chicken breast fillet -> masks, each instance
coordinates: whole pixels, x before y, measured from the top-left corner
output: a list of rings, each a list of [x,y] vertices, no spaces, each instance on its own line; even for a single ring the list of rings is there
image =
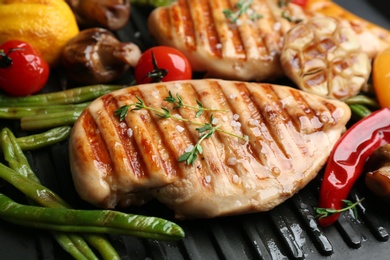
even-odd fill
[[[84,111],[75,124],[70,139],[70,164],[75,187],[81,198],[97,206],[105,208],[124,207],[131,205],[140,205],[153,198],[158,200],[175,211],[177,218],[205,218],[270,210],[295,194],[314,178],[323,166],[332,148],[343,132],[351,114],[349,107],[341,101],[327,99],[292,88],[278,85],[207,79],[148,84],[125,88],[105,95],[92,102]],[[190,150],[201,145],[202,150],[192,164],[178,159]],[[202,134],[206,134],[204,125],[216,131],[199,143]]]
[[[300,21],[306,19],[306,15],[298,5],[292,4],[280,4],[284,1],[270,0],[263,0],[245,1],[242,8],[237,7],[238,1],[179,0],[170,5],[154,9],[149,16],[148,23],[148,29],[151,35],[155,38],[159,45],[167,45],[177,48],[186,55],[195,71],[206,72],[206,77],[252,81],[260,81],[281,76],[282,71],[279,59],[280,52],[283,42],[283,35],[294,25]],[[237,15],[240,10],[245,10],[241,15]],[[230,13],[231,18],[226,17],[225,13]]]
[[[332,16],[338,19],[345,27],[349,27],[354,33],[364,52],[372,59],[377,53],[390,45],[390,35],[388,31],[379,27],[371,24],[329,1],[312,1],[308,7],[304,9],[288,0],[250,0],[246,1],[236,0],[229,1],[225,0],[212,1],[206,0],[178,0],[170,5],[154,9],[148,17],[148,29],[151,35],[159,45],[166,45],[179,49],[189,59],[194,71],[205,72],[207,77],[248,81],[258,81],[271,80],[284,75],[280,61],[284,35],[293,27],[314,17]]]

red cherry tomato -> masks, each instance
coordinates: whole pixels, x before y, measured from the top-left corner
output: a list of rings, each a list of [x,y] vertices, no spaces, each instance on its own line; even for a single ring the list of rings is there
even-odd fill
[[[29,44],[25,42],[17,40],[11,40],[0,45],[0,88],[10,95],[15,96],[24,96],[36,93],[43,88],[47,81],[49,76],[50,68],[46,61],[43,60],[37,50]]]
[[[154,82],[165,82],[169,81],[191,79],[192,77],[192,69],[190,64],[186,57],[178,50],[174,48],[165,46],[157,46],[149,49],[144,52],[141,56],[136,66],[134,71],[136,82],[139,84]]]
[[[305,7],[307,4],[308,0],[292,0],[292,3],[299,5],[303,7]]]

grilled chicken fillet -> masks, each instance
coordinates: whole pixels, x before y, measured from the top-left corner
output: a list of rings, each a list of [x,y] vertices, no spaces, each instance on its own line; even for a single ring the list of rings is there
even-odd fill
[[[154,9],[148,17],[148,28],[150,33],[156,40],[159,45],[166,45],[177,48],[185,54],[195,71],[207,72],[205,77],[212,77],[248,81],[259,81],[270,80],[284,75],[280,58],[283,46],[283,38],[290,29],[300,23],[305,22],[315,17],[331,16],[338,19],[344,26],[349,27],[354,33],[364,52],[372,59],[377,53],[390,45],[390,35],[388,31],[372,25],[347,12],[330,1],[310,1],[309,6],[305,9],[287,0],[262,0],[244,1],[234,0],[230,1],[224,0],[213,1],[205,0],[178,0],[170,5]],[[236,15],[241,10],[245,10],[235,20],[225,16],[226,11]],[[237,9],[236,3],[242,3],[247,8]],[[311,2],[320,2],[314,5]]]
[[[84,200],[103,208],[125,207],[131,205],[140,205],[154,198],[174,210],[177,218],[205,218],[269,210],[291,197],[315,177],[324,164],[333,146],[343,132],[350,117],[350,109],[345,103],[311,94],[293,88],[277,85],[208,79],[148,84],[126,88],[107,94],[93,101],[84,111],[75,124],[70,138],[70,161],[73,179],[77,191]],[[208,122],[219,129],[200,143],[203,151],[191,165],[177,160],[199,141],[201,133],[196,129]],[[137,110],[129,110],[122,121],[114,112],[125,105],[131,108],[141,102],[144,108]],[[174,108],[177,104],[164,100],[170,96],[179,97],[186,106]],[[164,118],[156,115],[162,107],[170,112],[171,118]],[[196,113],[199,107],[205,108],[203,114],[196,118]]]
[[[260,81],[266,79],[282,76],[282,71],[279,59],[280,52],[283,42],[283,36],[293,25],[302,20],[306,19],[306,15],[300,7],[294,4],[290,4],[280,7],[277,0],[254,0],[246,12],[239,16],[236,21],[232,21],[225,17],[224,11],[230,10],[233,14],[239,11],[236,6],[237,1],[182,0],[178,0],[169,6],[154,9],[148,18],[148,28],[150,33],[160,45],[167,45],[177,48],[186,55],[195,71],[206,72],[206,77],[211,77],[249,81]]]

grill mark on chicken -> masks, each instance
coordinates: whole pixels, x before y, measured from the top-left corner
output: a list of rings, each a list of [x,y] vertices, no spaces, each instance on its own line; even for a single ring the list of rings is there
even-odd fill
[[[264,88],[261,89],[261,94],[252,92],[251,95],[252,102],[257,105],[258,113],[262,116],[262,121],[267,129],[268,134],[269,133],[271,141],[275,140],[276,147],[273,147],[279,149],[286,158],[290,158],[286,150],[284,145],[280,142],[279,137],[281,135],[279,127],[280,120],[278,113],[274,107],[275,103],[272,103],[268,95],[273,92],[270,84],[264,84]]]
[[[214,1],[202,0],[199,3],[201,11],[204,25],[206,37],[204,37],[205,39],[205,45],[210,48],[210,52],[211,52],[213,56],[220,58],[222,57],[222,54],[221,49],[219,45],[220,40],[215,27],[215,23],[213,15],[213,3],[218,4],[218,1]],[[197,25],[201,25],[200,23],[196,23]],[[207,40],[207,45],[206,44],[206,38]]]
[[[283,185],[283,180],[279,180],[280,176],[280,169],[283,168],[274,158],[286,158],[285,152],[278,142],[272,142],[277,138],[273,136],[271,131],[267,125],[266,121],[258,108],[251,98],[252,94],[247,87],[246,83],[234,83],[234,85],[239,91],[240,100],[232,100],[232,104],[237,101],[238,103],[245,102],[245,111],[236,111],[241,114],[241,120],[243,135],[248,135],[250,142],[245,145],[246,152],[252,156],[250,160],[247,160],[251,163],[247,166],[246,164],[244,169],[238,169],[237,174],[242,178],[242,172],[250,171],[255,172],[259,181],[269,179],[275,179],[281,188]],[[254,135],[248,123],[243,120],[243,118],[249,118],[258,122],[254,126],[259,130],[258,135]],[[252,106],[252,111],[249,110]],[[265,95],[264,98],[268,98]]]
[[[291,91],[289,93],[296,104],[297,112],[296,111],[297,116],[291,118],[291,119],[295,126],[297,130],[302,132],[309,133],[315,131],[319,131],[323,130],[324,124],[319,116],[323,111],[315,113],[312,107],[308,103],[306,99],[299,93]],[[289,110],[289,107],[285,107],[285,109]]]
[[[172,154],[172,150],[168,150],[170,140],[164,137],[165,130],[161,128],[159,124],[161,119],[151,111],[139,110],[141,111],[131,111],[125,119],[128,125],[136,125],[138,121],[138,129],[133,129],[134,134],[133,134],[139,147],[142,147],[141,153],[142,160],[149,162],[148,167],[146,167],[149,177],[156,180],[157,182],[161,182],[167,184],[171,182],[174,178],[182,176],[181,175],[180,171],[176,171],[177,165],[176,159]],[[151,97],[146,95],[143,91],[137,90],[131,91],[131,97],[132,103],[139,101],[134,98],[138,97],[144,101],[146,105],[154,107],[150,100]],[[151,186],[155,186],[154,182]]]
[[[200,183],[203,183],[204,188],[209,190],[212,189],[211,180],[209,181],[205,180],[208,178],[211,178],[211,176],[204,174],[208,172],[212,172],[217,175],[221,173],[220,168],[224,165],[219,162],[219,158],[214,158],[211,156],[207,156],[207,152],[206,154],[198,155],[199,160],[196,161],[194,167],[196,167],[199,180]],[[197,91],[193,85],[189,83],[190,84],[183,84],[180,88],[176,90],[183,99],[185,103],[195,107],[197,106],[196,99],[200,101],[202,100],[202,96],[207,95],[206,93],[201,93]],[[208,122],[211,114],[204,112],[199,118],[195,117],[196,112],[192,109],[186,108],[181,108],[177,111],[182,118],[190,119],[191,121],[201,123]],[[182,136],[187,137],[186,143],[195,145],[199,138],[202,133],[200,133],[196,130],[199,126],[191,124],[183,124],[184,129]],[[210,152],[215,151],[215,143],[213,138],[209,138],[202,142],[202,146],[207,144],[210,148],[213,147]],[[179,91],[185,87],[186,91],[187,92]],[[172,89],[171,90],[174,96],[176,92]],[[206,157],[210,158],[207,160],[203,159]],[[181,164],[179,165],[182,167],[185,165]]]
[[[305,93],[294,95],[299,90],[266,84],[215,80],[210,79],[151,84],[119,90],[95,100],[85,111],[93,113],[94,120],[103,120],[94,126],[92,117],[83,116],[76,122],[70,142],[72,176],[75,181],[75,186],[81,197],[94,204],[104,207],[126,206],[145,203],[146,199],[155,198],[175,210],[176,217],[209,217],[268,210],[290,197],[312,179],[325,162],[326,154],[330,152],[331,146],[340,135],[350,113],[347,105],[340,101],[328,100]],[[84,131],[97,132],[108,131],[101,136],[115,140],[92,140],[92,142],[104,142],[98,149],[106,149],[110,142],[122,142],[120,135],[112,137],[110,127],[114,126],[115,132],[121,123],[113,114],[115,108],[138,102],[136,96],[142,99],[146,105],[154,108],[167,107],[171,113],[202,124],[209,121],[212,112],[220,121],[225,112],[207,111],[197,119],[194,109],[186,107],[173,109],[174,104],[163,101],[169,90],[175,97],[177,92],[186,104],[197,106],[196,99],[200,100],[205,107],[216,109],[227,109],[228,120],[217,123],[223,130],[249,136],[248,143],[235,137],[218,132],[202,142],[203,152],[192,166],[176,161],[189,144],[195,144],[199,139],[198,125],[169,118],[160,118],[152,111],[143,109],[139,111],[129,111],[124,122],[133,129],[134,148],[138,151],[148,176],[139,180],[122,183],[117,178],[121,175],[132,175],[129,171],[115,174],[110,172],[119,168],[106,152],[104,160],[110,163],[102,169],[95,162],[95,157],[87,152],[92,149],[90,141],[83,137]],[[299,132],[296,126],[291,123],[292,118],[299,116],[310,107],[309,115],[315,117],[323,116],[325,122],[323,131]],[[239,116],[240,129],[234,129],[230,122],[236,112]],[[281,111],[287,115],[268,118],[267,108],[274,112]],[[228,161],[232,156],[238,159],[233,163]],[[177,126],[183,127],[184,131],[178,132]],[[325,132],[332,124],[337,126]],[[258,124],[250,121],[258,119]],[[293,136],[294,130],[299,137]],[[107,116],[114,118],[108,121]],[[147,146],[142,142],[150,142]],[[92,137],[99,138],[99,134]],[[113,153],[114,148],[109,147]]]
[[[132,172],[137,179],[142,178],[148,178],[148,173],[143,170],[147,168],[146,167],[144,160],[141,159],[140,152],[134,141],[133,135],[129,135],[128,131],[132,131],[132,129],[127,125],[125,121],[119,122],[118,118],[114,117],[109,117],[112,119],[112,123],[119,137],[121,145],[122,145],[127,156],[127,160],[131,168]],[[119,108],[117,99],[111,95],[107,95],[102,97],[102,101],[106,110],[108,115],[112,115]]]
[[[90,112],[87,109],[83,114],[83,128],[85,132],[86,137],[91,148],[90,150],[93,154],[88,155],[92,156],[96,166],[98,168],[104,172],[104,179],[111,174],[113,167],[113,162],[109,155],[108,148],[105,144],[105,142],[101,135],[96,123]]]
[[[184,35],[185,44],[190,50],[195,51],[197,47],[196,45],[195,34],[196,30],[195,29],[196,24],[194,22],[193,15],[189,6],[188,1],[189,0],[178,0],[177,3],[177,8],[172,8],[172,13],[175,9],[175,13],[172,15],[172,19],[176,25],[172,28],[175,28],[178,33],[178,35]],[[181,32],[180,34],[180,30],[184,30]]]
[[[253,163],[244,159],[247,157],[248,151],[244,145],[246,142],[235,137],[230,136],[225,133],[216,132],[214,135],[215,137],[215,145],[218,149],[223,151],[220,162],[223,170],[222,172],[225,176],[231,185],[242,188],[243,182],[239,180],[245,177],[246,172],[249,170],[256,172],[253,167]],[[235,133],[239,136],[244,136],[245,134],[242,130],[242,126],[235,130],[231,123],[234,119],[235,114],[239,113],[233,103],[228,102],[226,94],[223,90],[219,82],[211,82],[208,89],[211,97],[216,99],[216,101],[204,100],[206,103],[217,104],[212,108],[231,111],[229,113],[219,112],[214,113],[218,119],[218,123],[224,131]],[[235,120],[239,123],[243,124],[242,120]]]

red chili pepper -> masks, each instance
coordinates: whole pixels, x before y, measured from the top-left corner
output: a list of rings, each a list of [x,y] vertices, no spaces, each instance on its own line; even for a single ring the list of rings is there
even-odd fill
[[[320,189],[319,208],[327,208],[339,210],[343,208],[344,202],[348,195],[352,187],[363,171],[366,161],[376,149],[385,144],[390,143],[390,107],[375,111],[359,121],[346,131],[336,144],[331,153],[328,159],[324,175]],[[340,212],[317,220],[321,226],[328,226],[334,223],[338,218],[340,214]]]
[[[305,7],[307,4],[308,0],[292,0],[292,3],[299,5],[303,7]]]

